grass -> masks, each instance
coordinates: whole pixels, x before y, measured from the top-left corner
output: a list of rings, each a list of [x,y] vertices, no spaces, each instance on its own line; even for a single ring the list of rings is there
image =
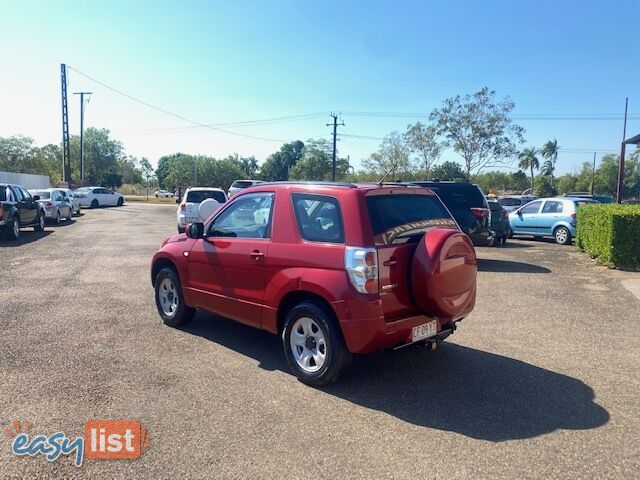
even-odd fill
[[[148,201],[146,195],[125,195],[125,202],[138,202],[158,204],[176,204],[176,198],[157,198],[153,195],[149,195]]]

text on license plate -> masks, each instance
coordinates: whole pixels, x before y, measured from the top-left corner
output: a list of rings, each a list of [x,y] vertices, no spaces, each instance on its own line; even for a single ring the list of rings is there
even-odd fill
[[[413,327],[412,332],[412,342],[416,342],[433,336],[437,334],[437,321],[436,320],[430,322]]]
[[[199,219],[197,218],[199,217],[191,216],[187,216],[186,219],[186,223],[197,223]]]

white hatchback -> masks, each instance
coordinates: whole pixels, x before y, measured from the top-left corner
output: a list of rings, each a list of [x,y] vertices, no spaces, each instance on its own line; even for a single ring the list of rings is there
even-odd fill
[[[193,187],[186,190],[177,212],[177,227],[179,233],[184,233],[186,226],[191,223],[204,222],[219,206],[227,201],[227,197],[224,191],[220,188],[204,187]],[[206,201],[207,208],[201,208],[201,204]]]

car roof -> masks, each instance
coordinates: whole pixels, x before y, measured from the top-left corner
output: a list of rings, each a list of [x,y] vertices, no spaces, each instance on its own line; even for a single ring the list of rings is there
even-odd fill
[[[220,191],[224,193],[224,190],[220,189],[222,188],[212,187],[190,187],[185,190],[187,191],[192,191],[196,190],[207,191]]]

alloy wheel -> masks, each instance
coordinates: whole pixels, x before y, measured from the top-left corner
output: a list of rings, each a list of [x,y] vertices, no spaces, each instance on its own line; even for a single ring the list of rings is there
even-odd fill
[[[159,288],[159,298],[162,311],[169,317],[173,316],[176,312],[179,305],[179,297],[173,281],[169,278],[164,278],[161,282]]]

